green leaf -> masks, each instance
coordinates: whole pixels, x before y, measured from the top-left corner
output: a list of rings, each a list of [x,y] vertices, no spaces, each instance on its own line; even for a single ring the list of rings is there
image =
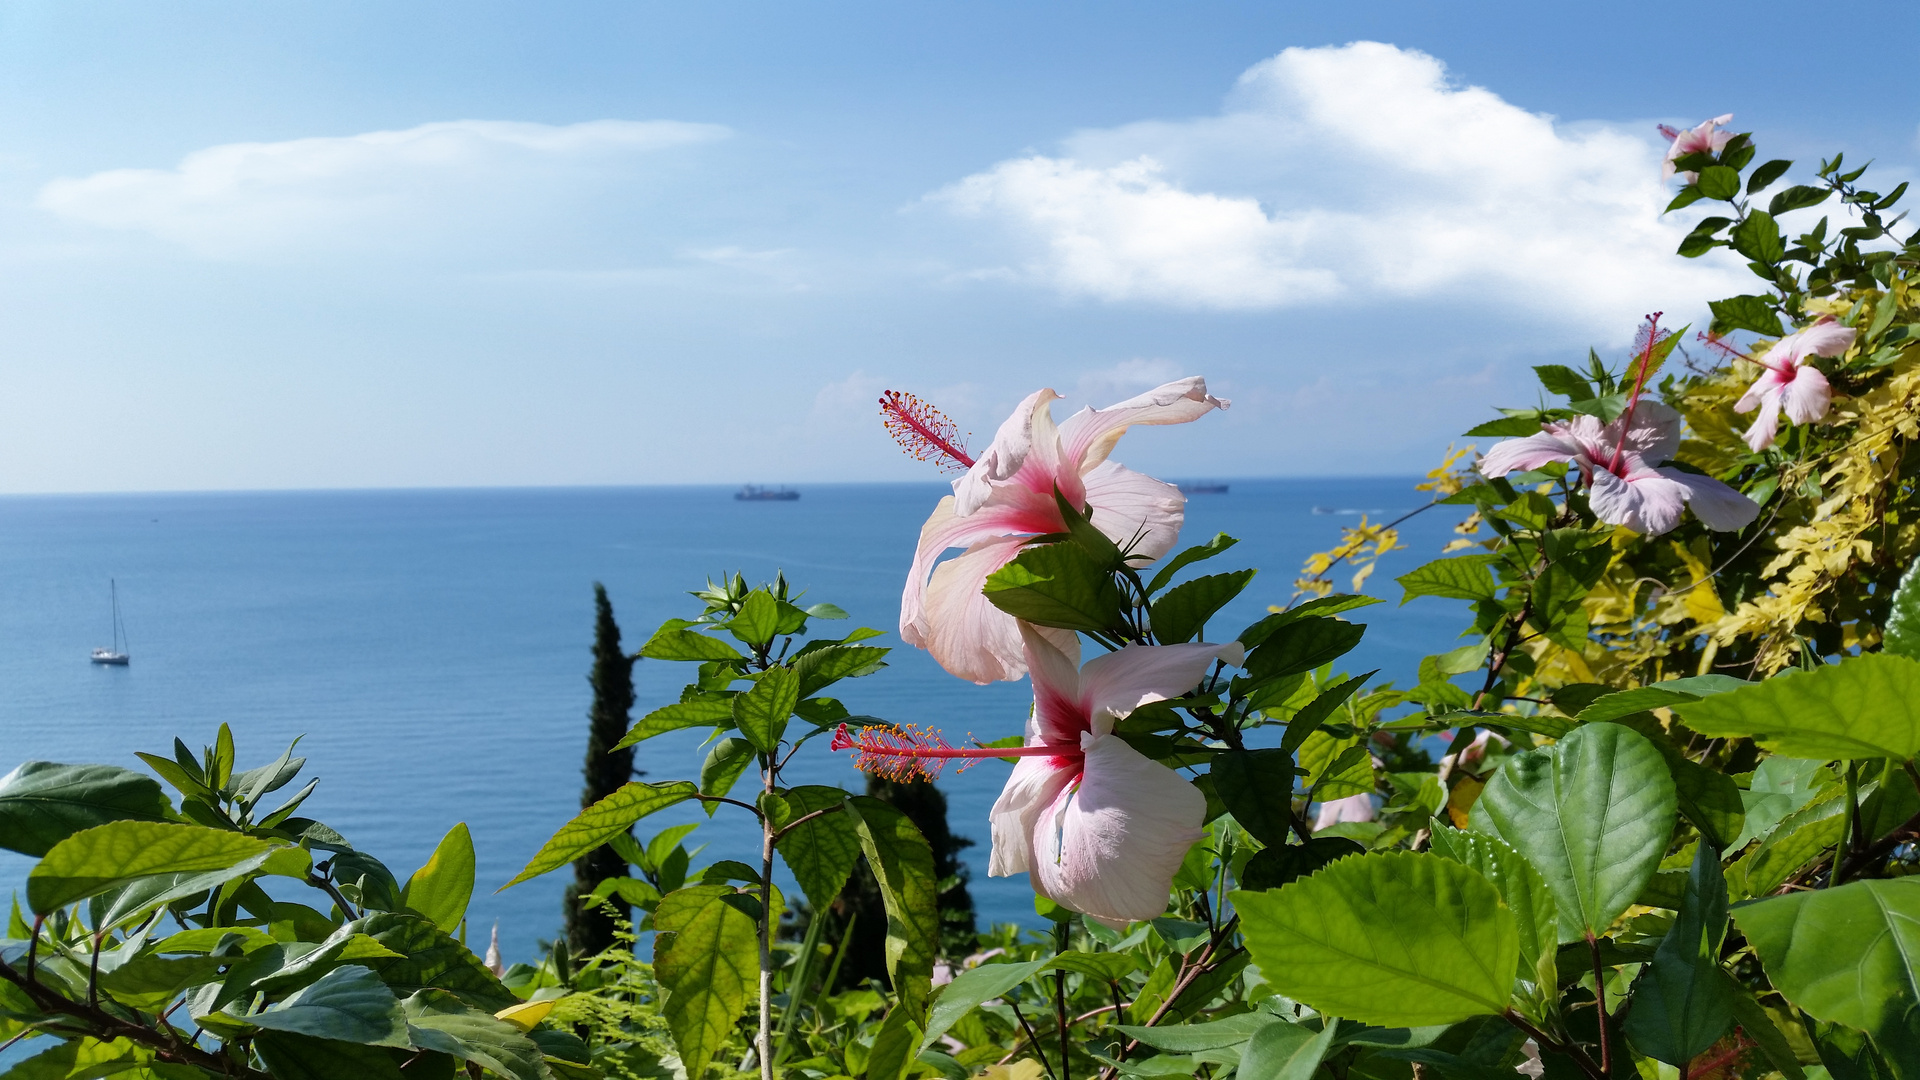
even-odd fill
[[[1299,766],[1306,771],[1302,781],[1312,793],[1313,801],[1328,801],[1375,791],[1375,781],[1369,753],[1359,737],[1337,738],[1323,731],[1314,731],[1303,743],[1299,752]]]
[[[397,991],[409,993],[423,989],[448,990],[478,1008],[497,1010],[519,1001],[482,962],[459,941],[419,916],[393,912],[379,912],[343,925],[339,933],[362,933],[387,950],[399,954],[397,958],[368,959],[367,965],[375,970],[384,982]]]
[[[731,645],[713,636],[685,629],[692,623],[677,619],[668,621],[643,645],[639,655],[651,659],[684,661],[745,660],[744,656]]]
[[[700,776],[700,794],[715,797],[725,796],[744,771],[755,759],[755,749],[746,739],[728,738],[715,743],[702,765]],[[709,801],[702,804],[710,818],[720,804]]]
[[[763,672],[750,690],[733,698],[732,715],[735,725],[754,748],[764,753],[772,753],[778,748],[788,721],[800,697],[800,677],[793,669],[775,667]]]
[[[1742,793],[1732,776],[1691,761],[1665,741],[1655,743],[1667,759],[1676,792],[1678,809],[1712,845],[1723,850],[1732,850],[1731,845],[1742,833],[1745,821]]]
[[[1535,417],[1520,416],[1522,417],[1507,417],[1486,422],[1476,426],[1463,433],[1466,437],[1479,438],[1524,437],[1540,433],[1542,426],[1540,420]]]
[[[701,885],[679,890],[664,897],[653,918],[656,929],[654,973],[667,995],[662,1011],[690,1080],[701,1080],[715,1054],[729,1042],[758,978],[757,919],[761,916],[758,901],[725,885]]]
[[[507,888],[568,864],[605,843],[614,835],[625,831],[635,822],[653,813],[687,800],[699,792],[695,785],[684,781],[653,784],[630,782],[588,808],[556,832],[517,876],[501,888]]]
[[[274,847],[247,857],[229,866],[215,870],[163,873],[139,877],[99,896],[94,903],[105,903],[92,919],[96,929],[106,929],[118,926],[163,904],[208,891],[248,874],[293,871],[284,875],[303,878],[311,863],[311,854],[296,848]]]
[[[1303,1026],[1282,1022],[1264,1026],[1253,1035],[1242,1055],[1236,1075],[1264,1080],[1312,1080],[1321,1062],[1333,1047],[1338,1034],[1339,1021],[1329,1017],[1322,1030],[1316,1033]]]
[[[1748,195],[1757,194],[1779,179],[1792,164],[1790,160],[1772,159],[1758,167],[1749,175],[1746,188]]]
[[[885,647],[867,646],[832,646],[806,653],[794,660],[792,667],[801,678],[800,697],[809,698],[827,686],[842,679],[868,675],[886,666],[881,660],[891,651]]]
[[[1267,890],[1281,887],[1314,873],[1337,859],[1365,853],[1366,849],[1354,841],[1343,837],[1323,836],[1310,838],[1305,844],[1275,844],[1256,853],[1247,863],[1240,876],[1240,887],[1251,890]]]
[[[940,920],[937,898],[940,890],[929,843],[905,814],[883,801],[865,796],[847,797],[844,811],[853,817],[865,856],[876,878],[887,914],[886,960],[889,976],[896,993],[916,1012],[920,1011],[931,988],[933,961],[939,944]]]
[[[449,830],[427,862],[411,876],[402,893],[402,903],[409,909],[427,918],[442,930],[452,933],[463,921],[475,884],[475,854],[469,830],[465,823],[459,823]]]
[[[0,779],[0,847],[34,857],[44,856],[56,843],[82,830],[117,820],[167,821],[173,818],[171,807],[159,784],[147,777],[110,765],[68,765],[30,760]]]
[[[1552,893],[1542,875],[1511,846],[1493,836],[1437,826],[1430,833],[1433,853],[1467,866],[1496,887],[1508,909],[1515,915],[1521,974],[1551,1001],[1555,987],[1555,960],[1558,942],[1558,913]]]
[[[1386,1027],[1441,1025],[1507,1009],[1519,956],[1515,920],[1492,885],[1469,868],[1429,853],[1391,852],[1340,859],[1317,873],[1272,892],[1235,891],[1230,896],[1242,916],[1246,943],[1263,975],[1278,991],[1323,1013]]]
[[[1741,186],[1740,177],[1736,170],[1724,165],[1713,165],[1700,170],[1695,185],[1704,197],[1719,200],[1730,200],[1739,194]]]
[[[1214,757],[1210,771],[1216,793],[1237,822],[1265,846],[1283,845],[1292,826],[1293,756],[1283,748],[1249,751],[1229,751]]]
[[[888,1012],[874,1036],[865,1074],[866,1080],[901,1080],[916,1060],[918,1047],[922,1034],[914,1019],[919,1011],[903,1001],[895,1004]]]
[[[622,749],[668,731],[700,726],[731,724],[733,718],[731,697],[703,697],[671,704],[656,710],[643,717],[613,749]]]
[[[1920,661],[1920,558],[1916,560],[1903,576],[1890,604],[1890,613],[1883,632],[1882,652]],[[5,783],[0,781],[0,793],[4,793]]]
[[[1244,630],[1235,638],[1249,650],[1256,648],[1282,627],[1310,618],[1335,615],[1382,602],[1379,598],[1361,595],[1334,594],[1309,601],[1283,611],[1270,614]]]
[[[1612,721],[1657,708],[1669,707],[1732,691],[1751,684],[1729,676],[1709,675],[1664,681],[1625,691],[1603,694],[1576,712],[1576,720],[1585,723]]]
[[[1324,691],[1298,710],[1288,722],[1280,748],[1290,753],[1296,750],[1377,671],[1347,679]]]
[[[1128,1038],[1162,1051],[1177,1053],[1192,1053],[1243,1045],[1252,1036],[1272,1025],[1293,1026],[1271,1013],[1253,1012],[1239,1014],[1203,1023],[1158,1026],[1116,1025],[1115,1030]],[[1261,1072],[1248,1075],[1265,1076]]]
[[[1752,260],[1771,265],[1780,262],[1785,253],[1785,246],[1779,229],[1771,215],[1760,211],[1753,211],[1729,233],[1729,242],[1733,249]]]
[[[951,1029],[953,1025],[988,1001],[1002,997],[1048,966],[1048,960],[1042,959],[1024,963],[988,963],[957,974],[952,981],[939,989],[928,1013],[927,1026],[920,1045],[923,1050],[929,1048]]]
[[[1273,630],[1258,647],[1247,654],[1245,668],[1249,679],[1258,682],[1310,671],[1346,653],[1359,643],[1366,630],[1366,625],[1343,622],[1331,617],[1314,617],[1286,623]]]
[[[1069,543],[1053,543],[1026,548],[1021,554],[988,577],[983,590],[989,601],[1006,613],[1035,624],[1075,630],[1103,631],[1116,627],[1123,602],[1115,582],[1080,545]]]
[[[448,992],[425,989],[407,998],[402,1004],[409,1038],[414,1046],[443,1053],[472,1062],[512,1080],[545,1080],[541,1049],[515,1025],[468,1006]]]
[[[1496,595],[1497,586],[1487,565],[1498,558],[1490,554],[1439,559],[1428,563],[1395,579],[1404,589],[1402,605],[1418,596],[1436,596],[1448,598],[1472,600],[1490,599]]]
[[[253,1045],[277,1080],[336,1080],[349,1076],[356,1080],[412,1080],[410,1073],[402,1073],[389,1050],[378,1047],[318,1038],[285,1032],[265,1031],[255,1037]]]
[[[1708,303],[1714,315],[1713,328],[1717,333],[1743,329],[1770,336],[1779,336],[1784,332],[1768,298],[1749,295],[1741,295]]]
[[[752,590],[744,599],[738,613],[724,624],[735,638],[751,646],[766,646],[776,635],[780,621],[780,603],[764,588]]]
[[[129,884],[140,878],[158,875],[225,871],[253,857],[263,861],[275,844],[241,834],[194,825],[122,820],[79,831],[56,843],[28,875],[27,894],[30,909],[45,916],[64,906]]]
[[[1808,208],[1822,203],[1832,194],[1829,188],[1801,185],[1794,185],[1778,193],[1769,201],[1768,212],[1775,217],[1793,210]]]
[[[844,812],[826,813],[782,834],[776,847],[815,911],[823,910],[832,903],[846,883],[861,852],[860,840],[853,819]],[[839,788],[820,786],[801,786],[784,791],[783,799],[788,812],[775,822],[785,830],[791,821],[816,811],[843,804],[847,794]]]
[[[1920,1014],[1920,968],[1911,959],[1920,953],[1920,879],[1858,880],[1836,888],[1797,892],[1739,904],[1733,908],[1734,921],[1756,950],[1769,981],[1790,1003],[1816,1019],[1865,1031],[1901,1076],[1920,1075]]]
[[[1156,593],[1168,583],[1178,571],[1191,564],[1215,557],[1235,545],[1239,541],[1224,533],[1220,533],[1204,544],[1188,548],[1170,559],[1154,576],[1148,584],[1147,591],[1149,595]]]
[[[1665,760],[1649,740],[1628,728],[1610,722],[1578,726],[1557,744],[1514,757],[1501,766],[1475,803],[1470,818],[1474,830],[1498,836],[1525,857],[1543,876],[1556,898],[1561,943],[1601,933],[1638,898],[1658,868],[1674,829],[1677,798]]]
[[[1626,1019],[1624,1031],[1641,1054],[1681,1067],[1715,1044],[1733,1023],[1734,998],[1742,991],[1719,965],[1720,948],[1727,929],[1728,895],[1718,852],[1711,844],[1698,845],[1676,920],[1634,987],[1633,1006]]]
[[[387,985],[370,969],[355,963],[339,967],[265,1011],[244,1018],[259,1028],[365,1045],[407,1047],[406,1020],[399,1002]]]
[[[1162,595],[1151,604],[1151,621],[1155,637],[1161,645],[1188,643],[1202,632],[1205,624],[1224,606],[1241,593],[1258,571],[1249,569],[1228,573],[1204,576],[1185,582]]]
[[[1585,378],[1564,365],[1539,365],[1533,368],[1542,385],[1548,392],[1575,400],[1586,400],[1595,397],[1595,391]]]
[[[1673,707],[1691,729],[1712,737],[1750,737],[1769,751],[1787,756],[1820,760],[1886,758],[1908,761],[1920,752],[1920,662],[1901,656],[1882,653],[1863,655],[1807,672],[1775,677],[1726,694]]]

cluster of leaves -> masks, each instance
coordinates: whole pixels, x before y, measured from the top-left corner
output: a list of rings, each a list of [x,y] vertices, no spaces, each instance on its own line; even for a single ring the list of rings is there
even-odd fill
[[[265,797],[294,781],[306,763],[291,750],[262,767],[236,772],[234,740],[226,726],[198,757],[176,740],[174,756],[140,755],[179,795],[177,806],[153,778],[112,766],[27,762],[0,780],[0,845],[39,859],[27,878],[24,913],[16,901],[0,954],[0,1035],[39,1051],[7,1071],[7,1077],[102,1077],[446,1078],[462,1067],[516,1080],[579,1080],[598,1075],[580,1038],[543,1020],[553,1002],[522,1002],[465,944],[465,913],[474,885],[474,853],[464,824],[450,831],[427,863],[402,884],[386,866],[327,826],[296,814],[313,782],[272,811],[262,811]]]

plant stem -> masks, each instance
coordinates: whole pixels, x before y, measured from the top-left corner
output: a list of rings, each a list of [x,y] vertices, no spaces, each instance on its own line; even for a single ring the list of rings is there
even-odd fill
[[[1063,1080],[1054,1071],[1041,1046],[1039,1038],[1019,1007],[1018,1003],[1009,998],[1008,1003],[1025,1033],[1031,1050],[1039,1060],[1045,1073],[1054,1080]]]
[[[1605,998],[1605,979],[1601,953],[1597,939],[1590,932],[1587,937],[1593,962],[1595,985],[1595,999],[1598,1012],[1598,1025],[1600,1045],[1600,1072],[1602,1076],[1611,1076],[1611,1045],[1608,1015]]]
[[[1058,1026],[1062,1074],[1070,1076],[1069,1020],[1067,1010],[1065,980],[1067,973],[1063,970],[1055,970],[1055,1004]],[[1070,920],[1056,923],[1056,957],[1067,950]]]
[[[1845,775],[1847,804],[1843,812],[1842,829],[1839,837],[1827,886],[1832,889],[1843,881],[1846,858],[1850,849],[1857,841],[1858,794],[1857,763],[1849,759]]]
[[[767,815],[761,814],[763,838],[760,888],[761,916],[758,929],[759,959],[759,1024],[756,1044],[762,1080],[774,1080],[772,1049],[771,998],[773,973],[771,947],[772,934],[781,914],[771,908],[772,893],[771,880],[777,828]],[[777,768],[771,756],[763,757],[763,787],[768,794],[774,792]]]

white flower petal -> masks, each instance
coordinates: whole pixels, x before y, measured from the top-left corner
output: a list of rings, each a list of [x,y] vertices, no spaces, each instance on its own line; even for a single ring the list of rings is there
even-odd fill
[[[1223,644],[1194,643],[1156,646],[1131,645],[1089,661],[1079,672],[1079,687],[1090,711],[1093,730],[1098,734],[1110,733],[1115,718],[1126,716],[1141,705],[1180,696],[1197,686],[1215,660],[1225,659],[1236,666],[1245,653],[1237,641]]]
[[[1127,428],[1133,424],[1154,425],[1188,423],[1216,408],[1226,409],[1231,403],[1208,394],[1204,378],[1189,377],[1168,383],[1105,409],[1084,409],[1060,426],[1065,460],[1076,463],[1083,474],[1104,461]]]

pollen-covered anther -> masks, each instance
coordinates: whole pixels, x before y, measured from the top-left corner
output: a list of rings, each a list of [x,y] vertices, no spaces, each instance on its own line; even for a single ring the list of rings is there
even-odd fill
[[[948,760],[960,757],[962,770],[972,763],[972,756],[957,751],[932,728],[909,724],[897,726],[867,726],[854,733],[844,724],[838,730],[831,745],[834,750],[853,749],[857,751],[855,766],[860,770],[898,782],[936,778]]]
[[[887,390],[880,395],[879,404],[886,429],[906,453],[918,460],[931,462],[945,470],[965,473],[975,462],[965,446],[965,437],[954,422],[941,411],[913,394],[896,390]]]

